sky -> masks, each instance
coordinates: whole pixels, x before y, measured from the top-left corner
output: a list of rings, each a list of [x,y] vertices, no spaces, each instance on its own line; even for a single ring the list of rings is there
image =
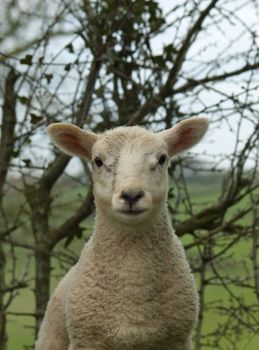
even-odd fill
[[[220,123],[214,122],[217,118],[212,116],[209,130],[202,141],[191,150],[195,153],[202,153],[215,156],[227,154],[231,154],[235,147],[238,120],[241,116],[233,116],[230,122],[224,121]],[[233,52],[246,49],[248,42],[246,37],[242,33],[241,27],[234,20],[231,26],[227,20],[224,26],[219,29],[216,28],[203,36],[198,38],[197,42],[191,49],[191,55],[195,56],[204,45],[206,45],[206,41],[211,39],[216,45],[210,47],[201,53],[199,58],[204,61],[212,59],[228,44],[227,38],[232,38],[234,42],[232,48]],[[248,5],[236,13],[247,26],[254,29],[259,34],[259,25],[258,14],[250,1],[252,5]],[[165,44],[171,43],[174,36],[174,27],[153,40],[153,48],[155,54],[159,54]],[[240,131],[240,140],[239,146],[240,148],[252,131],[252,125],[245,120],[242,120]],[[221,83],[220,88],[227,93],[234,93],[240,90],[240,83],[235,86],[232,84]],[[166,0],[158,0],[165,14],[177,3],[181,3],[182,0],[174,2]],[[215,103],[216,94],[204,92],[203,98],[207,105]],[[232,1],[224,2],[224,6],[232,8],[238,4],[242,4],[246,2],[245,0]],[[240,61],[232,62],[227,66],[227,70],[235,69],[240,66]],[[37,136],[37,143],[46,142],[46,134]],[[57,40],[57,47],[53,52],[58,52],[58,46],[65,44]],[[188,115],[191,104],[189,103],[184,111]],[[187,63],[186,70],[192,69],[191,63]],[[68,49],[63,53],[69,57]],[[180,29],[184,32],[186,28],[184,26]],[[196,106],[192,106],[194,110],[199,108]],[[208,2],[204,1],[204,7]],[[226,38],[222,33],[226,32]],[[218,2],[223,4],[223,0]],[[73,88],[72,84],[69,88]]]
[[[214,158],[214,160],[227,157],[224,156],[232,154],[236,146],[237,131],[238,123],[240,120],[240,115],[233,116],[228,120],[223,121],[219,123],[215,120],[219,119],[212,114],[209,129],[202,141],[191,150],[193,154],[203,154],[203,159],[210,161]],[[224,49],[229,43],[229,38],[233,40],[231,51],[236,52],[244,51],[249,49],[247,37],[241,33],[243,30],[238,21],[233,20],[230,25],[227,19],[225,23],[219,30],[216,26],[203,36],[199,37],[193,46],[190,51],[190,55],[196,56],[199,51],[207,42],[211,41],[216,44],[211,46],[200,54],[200,59],[204,61],[215,59],[218,53],[223,51],[224,57]],[[244,7],[240,6],[240,12],[236,11],[236,16],[240,17],[242,21],[259,33],[259,21],[256,26],[257,15],[254,10],[254,7],[249,5]],[[159,54],[165,44],[171,43],[174,36],[174,27],[166,32],[154,39],[153,44],[154,54]],[[240,149],[249,136],[253,129],[252,124],[242,118],[239,133],[239,140],[238,148]],[[245,78],[243,74],[236,85],[223,82],[219,84],[219,88],[223,91],[229,94],[236,93],[240,91],[241,78]],[[219,97],[214,93],[205,91],[202,96],[207,105],[214,104]],[[158,0],[165,14],[169,11],[175,3],[165,0]],[[240,67],[242,63],[233,60],[230,64],[226,64],[227,72]],[[235,2],[229,1],[225,6],[233,10],[238,3],[242,4],[246,1],[239,0]],[[77,167],[78,162],[74,158],[68,170],[69,172]],[[229,161],[225,161],[219,164],[223,167],[228,167]],[[186,69],[192,70],[191,64],[187,63]],[[188,116],[188,109],[190,105],[188,105],[185,111]],[[253,161],[247,163],[248,166],[254,164]],[[186,28],[180,28],[184,32]],[[209,2],[205,1],[205,6]],[[204,76],[203,72],[200,76]]]
[[[219,124],[211,123],[209,130],[202,141],[192,149],[195,152],[204,152],[208,154],[218,155],[225,154],[231,154],[235,147],[237,131],[237,126],[240,116],[232,117],[230,124],[224,121]],[[213,59],[221,49],[221,46],[224,50],[224,45],[228,45],[228,38],[224,43],[224,34],[222,37],[222,33],[226,32],[226,37],[233,39],[234,43],[232,47],[233,52],[238,51],[242,48],[244,50],[249,49],[247,37],[242,33],[243,29],[238,23],[233,20],[233,22],[230,26],[227,20],[225,23],[225,27],[221,26],[220,30],[214,29],[209,35],[214,39],[212,40],[218,44],[210,47],[210,49],[204,52],[203,60]],[[242,7],[242,5],[248,2],[239,0],[235,2],[230,1],[226,3],[219,1],[219,5],[223,3],[228,9],[234,9],[237,5],[241,9],[235,13],[249,28],[251,28],[259,34],[259,17],[251,0],[246,7]],[[241,123],[240,132],[240,138],[239,149],[243,145],[253,129],[252,124],[243,119]],[[165,34],[161,35],[154,43],[155,48],[159,52],[165,43],[170,43],[172,37],[170,30]],[[165,0],[158,0],[165,14],[169,11],[175,3]],[[234,93],[235,86],[222,83],[221,85],[223,90],[229,93]],[[228,68],[229,71],[240,67],[240,62],[237,61],[236,63],[232,63]],[[207,94],[206,97],[208,105],[210,101],[213,103],[213,94]],[[202,45],[208,38],[204,37],[196,42]],[[193,50],[194,52],[199,50],[199,45],[194,45]],[[241,90],[238,85],[236,92]],[[258,89],[255,93],[258,99]],[[257,37],[257,44],[259,48],[259,42]],[[204,2],[206,7],[208,2]],[[245,77],[243,73],[242,78]]]

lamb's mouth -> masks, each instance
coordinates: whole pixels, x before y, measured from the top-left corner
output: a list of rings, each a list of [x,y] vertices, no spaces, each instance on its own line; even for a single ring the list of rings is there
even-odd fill
[[[120,209],[122,210],[118,210],[118,212],[124,214],[124,215],[135,216],[139,215],[147,211],[147,209],[138,209],[136,210],[132,209],[126,210]]]

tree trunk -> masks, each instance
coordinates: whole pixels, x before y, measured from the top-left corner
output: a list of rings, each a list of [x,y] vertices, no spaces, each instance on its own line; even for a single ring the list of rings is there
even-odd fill
[[[15,109],[16,105],[16,100],[15,85],[18,75],[12,68],[7,75],[5,82],[4,95],[4,101],[2,109],[3,113],[1,127],[0,156],[0,205],[2,205],[3,198],[4,194],[3,191],[5,184],[7,174],[12,157],[13,150],[15,142],[15,137],[16,113]],[[5,285],[5,262],[6,264],[5,254],[3,248],[3,244],[1,241],[1,235],[0,238],[0,350],[6,350],[6,345],[7,337],[5,332],[6,330],[6,319],[4,303]]]
[[[36,316],[35,335],[37,337],[39,329],[49,298],[50,283],[51,263],[51,254],[54,246],[52,245],[48,235],[48,226],[49,204],[49,198],[43,190],[40,191],[38,187],[34,185],[26,185],[24,193],[29,204],[32,210],[31,219],[31,227],[35,241],[35,285],[34,289],[35,297],[35,312]]]
[[[35,262],[35,277],[36,275],[35,284],[35,288],[36,310],[36,327],[35,332],[37,336],[42,319],[49,299],[50,285],[51,261],[51,249],[48,244],[40,242],[36,245]]]
[[[1,283],[0,288],[0,350],[5,350],[6,348],[6,343],[7,339],[5,330],[6,328],[6,319],[4,307],[4,298],[5,278],[5,253],[4,255],[2,244],[0,240],[0,279]]]

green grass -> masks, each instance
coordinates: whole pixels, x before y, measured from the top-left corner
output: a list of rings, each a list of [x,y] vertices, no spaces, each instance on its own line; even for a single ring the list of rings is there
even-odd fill
[[[29,349],[33,341],[33,318],[28,316],[17,316],[10,314],[8,317],[8,350]],[[68,189],[67,186],[62,193],[56,199],[56,205],[52,212],[51,225],[56,225],[62,223],[65,218],[68,218],[75,208],[79,206],[85,192],[84,187],[72,188]],[[219,193],[219,185],[216,181],[212,183],[208,182],[203,184],[192,182],[190,184],[190,194],[195,203],[194,208],[195,213],[209,203],[215,202]],[[29,267],[29,273],[27,277],[30,282],[30,288],[20,290],[8,310],[11,313],[34,313],[34,307],[33,280],[34,272],[34,262],[32,257]],[[247,332],[244,337],[243,334],[238,343],[238,347],[234,348],[226,341],[221,341],[219,350],[255,350],[259,349],[259,335],[255,336],[251,333]],[[226,307],[230,307],[232,302],[224,288],[220,286],[215,286],[206,288],[206,302],[212,302],[219,301]],[[220,327],[226,316],[215,312],[215,310],[209,310],[205,312],[203,332],[208,333]],[[75,239],[69,247],[69,252],[74,252],[74,256],[78,256],[81,250],[93,224],[93,217],[81,224],[85,231],[83,239]],[[249,260],[249,249],[251,244],[248,240],[244,239],[232,248],[233,259],[243,257],[245,260]],[[69,265],[61,266],[54,257],[52,263],[53,270],[51,284],[52,291],[59,279],[65,272]],[[249,303],[256,302],[254,293],[246,288],[239,288],[233,285],[230,290],[238,296],[243,298]],[[22,274],[24,263],[29,252],[18,247],[16,251],[17,259],[17,275]],[[246,273],[242,265],[234,264],[225,267],[226,274],[240,276]],[[28,224],[24,228],[17,233],[19,240],[30,241],[28,234]],[[10,281],[11,275],[11,265],[10,251],[7,251],[8,261],[8,278]],[[242,219],[243,223],[249,224],[251,218],[249,215]],[[64,250],[64,242],[61,242],[55,250]],[[195,250],[187,252],[191,259],[196,255]],[[183,238],[183,242],[188,243],[193,237],[187,236]],[[8,205],[12,208],[18,205],[12,200]],[[245,205],[245,201],[240,204],[240,209]],[[19,198],[19,205],[23,203],[23,199]],[[210,348],[205,346],[202,350],[210,350]],[[213,275],[210,270],[207,275]],[[199,283],[198,277],[196,282]]]

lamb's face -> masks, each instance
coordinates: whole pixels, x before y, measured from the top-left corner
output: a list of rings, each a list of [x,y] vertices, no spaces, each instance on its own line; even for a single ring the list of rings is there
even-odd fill
[[[94,145],[92,155],[95,193],[96,204],[103,214],[125,223],[136,224],[148,220],[156,214],[166,200],[167,192],[167,172],[168,156],[167,145],[163,138],[139,127],[125,127],[112,130],[102,135]]]
[[[107,132],[101,135],[86,132],[74,125],[58,123],[50,125],[48,129],[49,135],[57,146],[66,153],[79,156],[92,161],[94,182],[95,200],[99,211],[104,215],[124,223],[135,225],[146,221],[155,216],[166,201],[167,191],[167,165],[169,157],[188,149],[197,143],[204,135],[208,126],[208,122],[206,118],[193,117],[182,121],[172,128],[163,131],[157,134],[152,133],[139,127],[121,127]]]

